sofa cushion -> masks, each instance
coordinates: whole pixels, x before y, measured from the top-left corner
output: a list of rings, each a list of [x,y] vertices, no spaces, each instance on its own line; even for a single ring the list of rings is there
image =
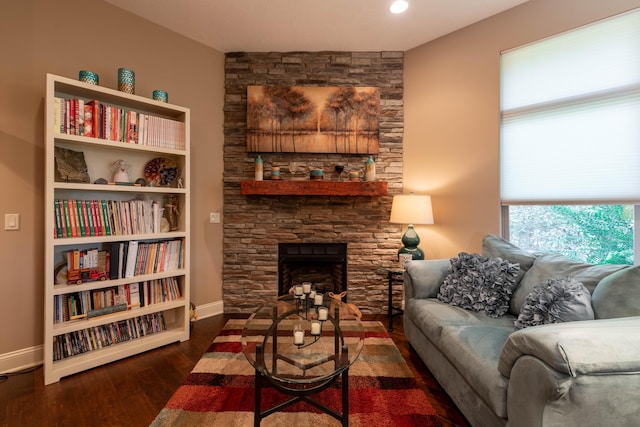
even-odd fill
[[[507,381],[498,371],[499,356],[504,343],[513,331],[514,316],[508,315],[497,318],[492,318],[480,313],[445,304],[434,298],[418,299],[409,299],[405,308],[404,316],[416,325],[427,338],[447,359],[473,389],[476,394],[500,417],[506,417],[506,399]]]
[[[640,335],[638,331],[640,317],[624,317],[626,318],[608,319],[543,325],[514,332],[506,340],[501,352],[498,369],[503,376],[510,377],[513,368],[518,359],[524,356],[533,356],[543,361],[556,371],[572,376],[585,375],[598,375],[616,373],[637,375],[640,370]]]
[[[610,264],[600,265],[592,265],[573,260],[558,254],[543,254],[537,257],[533,265],[527,272],[518,286],[513,293],[511,300],[509,312],[515,315],[519,314],[526,298],[533,290],[536,285],[543,283],[552,278],[562,279],[568,277],[580,282],[592,293],[599,282],[605,277],[617,271],[629,267],[625,265],[614,265]]]
[[[478,396],[494,411],[497,416],[503,418],[507,418],[507,397],[508,379],[501,375],[498,370],[498,365],[502,347],[507,339],[513,331],[512,325],[501,327],[481,322],[477,324],[459,325],[448,325],[443,327],[440,350],[447,357],[450,362],[473,389]]]
[[[591,295],[582,283],[569,279],[550,279],[546,282],[535,286],[533,291],[528,295],[522,307],[520,314],[514,324],[516,329],[545,324],[594,319],[594,313],[591,304]]]
[[[515,317],[510,315],[506,315],[498,318],[492,318],[480,313],[470,311],[443,303],[435,298],[426,298],[424,299],[410,299],[405,306],[404,318],[410,318],[429,340],[438,347],[442,347],[442,332],[444,327],[449,326],[455,326],[478,325],[510,329],[513,333],[513,324]]]
[[[614,273],[606,277],[600,281],[592,295],[592,304],[596,319],[609,318],[614,318],[632,316],[640,316],[640,266],[634,266]]]
[[[507,312],[512,292],[515,286],[515,279],[519,270],[518,266],[500,258],[485,257],[481,255],[462,252],[456,258],[452,258],[449,272],[440,288],[438,299],[449,304],[461,307],[465,309],[483,313],[491,317],[500,317]]]
[[[494,257],[503,259],[515,264],[519,264],[520,269],[516,278],[516,285],[520,282],[525,273],[530,269],[536,259],[536,255],[529,251],[522,249],[508,241],[492,234],[488,234],[483,238],[482,245],[482,255],[489,257]]]

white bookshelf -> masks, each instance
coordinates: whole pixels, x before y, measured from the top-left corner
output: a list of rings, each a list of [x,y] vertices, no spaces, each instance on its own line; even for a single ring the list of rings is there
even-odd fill
[[[190,111],[186,108],[54,75],[47,74],[45,105],[45,175],[44,304],[44,384],[55,383],[63,377],[171,343],[189,339],[190,269],[189,265],[190,227],[190,139]],[[179,213],[176,231],[156,230],[152,233],[136,234],[112,234],[92,235],[73,237],[61,236],[54,206],[57,200],[104,200],[127,201],[134,199],[154,202],[163,208],[169,196],[177,201]],[[173,148],[170,143],[157,146],[63,133],[56,125],[56,112],[59,108],[55,98],[71,99],[96,100],[105,105],[183,123],[179,128],[182,143]],[[110,280],[84,281],[80,284],[68,284],[62,275],[56,275],[55,270],[66,258],[66,252],[75,249],[88,249],[109,250],[113,242],[130,242],[151,243],[181,240],[181,265],[177,268]],[[75,293],[83,292],[87,295],[109,289],[121,289],[133,283],[167,279],[176,280],[181,297],[94,317],[57,321],[55,300]],[[77,343],[77,351],[61,355],[59,344],[57,350],[53,347],[62,335],[82,337],[85,332],[152,315],[160,326],[160,312],[164,322],[164,329],[154,323],[153,333],[135,338],[128,336],[119,342],[105,343],[99,348],[92,348],[89,333],[84,343]],[[168,158],[176,164],[183,184],[178,188],[177,179],[166,186],[134,186],[92,183],[99,178],[112,179],[109,165],[118,160],[124,160],[130,167],[130,182],[144,176],[144,169],[148,162],[157,157]],[[90,179],[90,183],[56,182],[55,147],[83,152]]]

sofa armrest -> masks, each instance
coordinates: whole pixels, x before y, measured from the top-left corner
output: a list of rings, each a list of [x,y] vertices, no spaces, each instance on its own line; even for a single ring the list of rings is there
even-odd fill
[[[531,327],[512,333],[503,346],[498,365],[499,372],[506,377],[510,377],[513,366],[520,357],[528,355],[538,358],[557,371],[572,376],[640,372],[640,316],[621,318],[571,322]]]
[[[448,273],[448,268],[450,264],[450,259],[439,259],[437,260],[418,260],[410,261],[405,264],[405,271],[403,277],[406,301],[412,298],[433,298],[437,296],[440,287]]]

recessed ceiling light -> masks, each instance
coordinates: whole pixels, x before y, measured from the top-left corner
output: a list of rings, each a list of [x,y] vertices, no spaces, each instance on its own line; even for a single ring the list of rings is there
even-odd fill
[[[394,14],[398,14],[402,13],[406,11],[409,5],[407,1],[405,0],[395,0],[391,5],[389,10]]]

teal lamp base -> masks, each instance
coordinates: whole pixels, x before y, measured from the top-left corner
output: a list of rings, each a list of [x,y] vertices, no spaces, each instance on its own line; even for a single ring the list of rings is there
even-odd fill
[[[403,254],[411,254],[413,260],[424,260],[424,252],[418,248],[419,242],[420,244],[420,239],[414,228],[412,224],[409,224],[408,227],[401,240],[404,246],[398,250],[398,255]]]

